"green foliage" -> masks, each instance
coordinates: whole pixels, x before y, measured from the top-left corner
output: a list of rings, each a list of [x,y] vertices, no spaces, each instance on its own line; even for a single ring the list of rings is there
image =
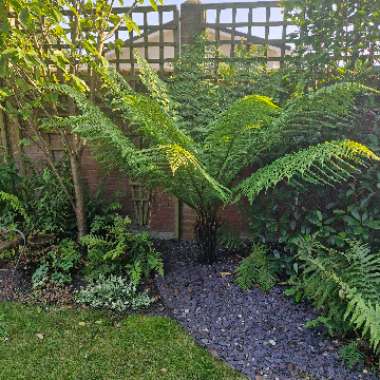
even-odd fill
[[[147,94],[136,93],[117,73],[103,73],[104,93],[109,107],[98,107],[89,101],[84,95],[67,85],[50,87],[51,91],[72,99],[77,106],[78,114],[47,119],[45,125],[53,124],[54,128],[71,126],[74,132],[91,143],[99,160],[124,171],[132,178],[143,182],[149,188],[160,188],[174,195],[195,210],[198,219],[197,230],[204,241],[202,248],[208,262],[214,258],[216,234],[219,224],[218,218],[221,207],[230,204],[242,196],[247,196],[251,202],[263,191],[286,180],[304,178],[311,183],[336,184],[346,180],[370,159],[378,160],[377,156],[366,147],[354,141],[327,139],[320,132],[326,129],[334,130],[337,136],[357,117],[352,111],[359,97],[366,95],[372,96],[376,91],[356,83],[341,83],[291,100],[282,109],[274,104],[270,98],[262,95],[252,95],[236,100],[208,124],[202,137],[183,127],[183,120],[177,107],[179,98],[172,100],[171,92],[140,56],[142,83],[146,86]],[[314,132],[313,146],[298,152],[297,138],[308,136]],[[245,180],[241,173],[253,165],[257,171]],[[288,148],[288,155],[281,158],[275,157],[275,152],[283,153],[283,145]],[[124,124],[129,125],[129,134],[124,131]],[[309,127],[305,132],[304,123],[306,119]],[[266,161],[268,153],[273,155]]]
[[[278,266],[276,261],[271,257],[268,254],[267,248],[262,244],[258,244],[253,246],[251,253],[247,258],[243,259],[236,271],[236,284],[240,286],[242,289],[247,290],[257,284],[263,291],[268,292],[274,287],[278,279],[277,278]]]
[[[18,123],[11,123],[10,128],[20,128],[23,135],[28,136],[28,140],[40,150],[58,180],[61,190],[69,200],[70,207],[75,213],[78,232],[81,237],[87,230],[85,215],[84,186],[81,181],[80,164],[86,142],[77,135],[73,137],[73,131],[71,123],[44,123],[40,120],[45,117],[52,118],[77,112],[73,102],[62,100],[57,92],[50,89],[55,86],[70,86],[83,96],[94,99],[98,93],[99,75],[108,68],[108,63],[104,56],[107,48],[118,50],[124,42],[114,36],[120,27],[129,32],[138,31],[138,27],[131,17],[133,9],[145,1],[137,0],[130,4],[127,12],[113,12],[114,3],[101,0],[88,1],[70,0],[43,0],[39,1],[17,0],[3,0],[0,5],[0,81],[1,107],[11,119],[15,119]],[[75,195],[62,179],[63,174],[59,169],[46,137],[46,132],[52,132],[60,142],[63,154],[70,157],[72,182],[74,183]],[[161,1],[151,0],[150,3],[155,10]],[[125,1],[119,0],[119,6],[123,5]]]
[[[220,245],[225,248],[229,251],[241,252],[245,247],[246,244],[241,239],[238,232],[227,224],[223,224],[220,228],[218,232],[217,240]]]
[[[333,81],[342,79],[369,80],[374,73],[371,67],[380,51],[378,27],[380,20],[380,13],[376,2],[369,0],[360,1],[352,0],[308,0],[306,1],[290,1],[286,3],[288,23],[296,25],[298,30],[291,35],[296,49],[290,61],[296,68],[297,81],[302,78],[307,86],[320,86]]]
[[[322,133],[325,129],[332,130],[337,136],[358,117],[352,111],[359,97],[366,94],[373,95],[376,91],[359,84],[349,83],[340,83],[291,100],[281,109],[265,96],[253,95],[237,100],[209,124],[202,139],[191,135],[191,130],[182,132],[182,124],[173,117],[152,97],[143,95],[131,95],[131,89],[124,90],[110,75],[107,79],[111,92],[112,104],[125,119],[137,124],[136,130],[142,137],[145,144],[161,147],[164,141],[185,147],[197,165],[187,166],[185,160],[174,151],[171,157],[171,166],[178,168],[170,179],[162,174],[161,170],[151,168],[150,177],[156,179],[156,184],[177,196],[197,212],[199,225],[206,221],[213,225],[219,208],[246,194],[251,202],[263,191],[285,180],[305,178],[310,183],[335,184],[345,181],[361,167],[365,166],[368,159],[378,160],[377,156],[361,144],[349,140],[326,141]],[[298,144],[297,139],[308,137],[314,132],[312,143],[322,143],[297,152]],[[134,158],[125,155],[116,159],[116,166],[123,167],[133,164]],[[238,175],[253,164],[262,167],[246,179]],[[274,153],[278,146],[280,154],[284,145],[288,148],[288,155],[276,160]],[[151,81],[155,74],[150,72],[148,82],[153,94],[157,92]],[[157,153],[157,148],[145,149],[139,149],[139,154],[146,156],[152,149]],[[272,162],[265,166],[265,159],[269,155]],[[202,244],[212,252],[213,244]],[[305,119],[310,127],[305,130],[304,125]],[[111,138],[106,138],[105,142],[111,143]],[[214,233],[215,229],[204,228]],[[229,190],[236,196],[231,198]],[[154,127],[158,124],[162,125],[159,129]],[[213,237],[205,240],[213,241]],[[164,83],[158,82],[161,87]]]
[[[323,184],[331,186],[335,184],[346,180],[351,177],[357,166],[364,166],[364,159],[380,160],[374,153],[364,146],[353,141],[345,140],[344,141],[328,142],[316,145],[304,150],[291,154],[285,156],[258,170],[250,177],[241,183],[240,188],[243,194],[246,195],[251,202],[262,190],[267,190],[285,179],[288,181],[293,177],[298,175],[306,182],[313,184]]]
[[[362,336],[366,338],[374,351],[378,351],[380,342],[380,329],[378,316],[380,311],[380,254],[371,252],[368,246],[357,241],[349,241],[347,248],[343,251],[327,248],[314,239],[310,237],[299,241],[299,247],[298,258],[304,265],[303,271],[298,278],[291,280],[297,289],[303,292],[304,296],[312,300],[315,306],[323,311],[323,315],[316,322],[325,324],[329,329],[331,333],[346,333],[353,330],[360,332]]]
[[[119,312],[123,312],[129,309],[134,310],[149,306],[152,302],[152,299],[145,293],[137,293],[136,287],[132,282],[128,282],[125,278],[113,275],[106,278],[101,275],[99,278],[78,291],[76,295],[76,302],[90,306],[94,308],[107,308]]]
[[[359,350],[358,343],[354,341],[347,344],[346,344],[339,349],[339,354],[341,358],[350,369],[354,368],[354,367],[363,362],[364,358],[364,357],[363,353]]]
[[[149,235],[145,232],[133,232],[130,227],[131,221],[128,217],[124,218],[116,214],[109,216],[101,216],[95,217],[91,227],[90,234],[85,236],[81,239],[81,243],[87,248],[87,255],[85,263],[85,270],[86,276],[90,279],[96,279],[100,275],[121,274],[126,274],[131,282],[136,286],[140,285],[141,281],[149,278],[152,273],[158,273],[163,276],[163,263],[159,254],[153,247]]]
[[[63,192],[60,184],[52,170],[48,168],[32,172],[32,174],[24,178],[24,200],[26,209],[31,216],[30,221],[27,227],[29,231],[37,231],[45,233],[52,233],[58,236],[66,237],[75,235],[75,214],[71,207],[70,200],[65,192]],[[61,177],[67,187],[72,193],[73,189],[68,167],[66,163],[62,163],[57,165],[61,174]]]
[[[34,289],[42,288],[50,284],[61,286],[71,284],[72,280],[72,272],[79,265],[80,256],[77,245],[72,241],[67,239],[61,241],[57,247],[51,247],[48,253],[42,257],[40,264],[34,272],[32,276],[32,283]]]
[[[5,208],[10,208],[16,215],[13,215],[9,219],[9,212],[7,209],[2,216],[7,213],[8,218],[8,224],[10,219],[13,221],[16,219],[17,214],[21,215],[23,217],[24,221],[28,221],[29,219],[27,214],[20,201],[15,195],[7,193],[0,191],[0,201],[4,203],[5,203]],[[2,220],[1,223],[3,226],[4,220]]]
[[[278,72],[269,70],[262,60],[258,60],[257,56],[260,52],[252,46],[251,51],[245,51],[243,47],[237,46],[236,55],[242,59],[228,64],[222,61],[221,53],[213,46],[207,43],[207,37],[202,35],[196,38],[194,44],[185,46],[174,64],[174,74],[168,79],[168,87],[170,96],[173,101],[173,107],[180,119],[180,124],[182,129],[189,132],[196,141],[202,142],[204,137],[208,132],[208,125],[217,119],[219,114],[226,110],[233,102],[247,95],[256,94],[271,97],[278,101],[281,90],[281,76]]]
[[[0,183],[8,192],[0,191],[0,211],[1,209],[0,225],[10,230],[13,226],[27,233],[35,232],[46,233],[52,233],[63,237],[72,235],[75,229],[75,219],[74,212],[71,207],[69,198],[62,190],[61,186],[52,170],[47,168],[39,170],[31,170],[30,174],[26,176],[21,176],[12,164],[6,165],[5,164],[0,167]],[[67,166],[63,163],[57,165],[62,175],[62,179],[68,188],[72,188]],[[5,185],[5,180],[10,181]]]
[[[338,185],[333,188],[325,185],[301,187],[294,184],[289,186],[279,185],[279,191],[272,192],[270,197],[260,195],[252,207],[247,212],[252,233],[266,243],[279,242],[294,251],[294,242],[300,235],[318,233],[319,238],[332,246],[341,247],[345,245],[345,241],[348,237],[359,239],[370,244],[375,250],[380,248],[379,222],[380,218],[380,194],[378,190],[380,186],[380,176],[378,164],[370,166],[350,179],[346,185]],[[353,107],[358,117],[343,132],[345,138],[357,140],[371,148],[378,155],[380,151],[380,113],[374,104],[361,102]],[[322,131],[324,139],[337,138],[337,130],[329,128]],[[310,136],[296,140],[301,146],[306,145],[310,138]]]

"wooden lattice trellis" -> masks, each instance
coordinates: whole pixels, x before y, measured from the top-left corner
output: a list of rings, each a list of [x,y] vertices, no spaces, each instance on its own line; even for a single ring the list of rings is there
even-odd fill
[[[224,60],[237,60],[242,58],[238,56],[236,46],[243,44],[248,47],[254,45],[263,47],[263,52],[261,56],[257,57],[267,62],[275,62],[280,65],[290,50],[289,41],[287,34],[289,24],[284,21],[286,17],[283,5],[280,1],[258,1],[246,3],[242,2],[206,4],[201,5],[205,12],[205,19],[203,24],[205,29],[211,29],[215,31],[215,38],[209,41],[209,43],[219,48],[227,45],[228,57],[223,57]],[[272,32],[276,28],[277,39],[273,37]],[[223,22],[222,18],[231,20]]]

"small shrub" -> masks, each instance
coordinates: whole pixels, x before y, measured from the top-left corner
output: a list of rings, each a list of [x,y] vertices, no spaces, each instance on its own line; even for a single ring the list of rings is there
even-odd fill
[[[101,276],[98,280],[92,282],[87,286],[78,291],[75,297],[77,303],[84,304],[94,308],[107,308],[119,312],[123,312],[129,309],[135,310],[141,308],[149,306],[152,302],[152,299],[145,293],[138,293],[135,285],[124,278],[120,276],[112,275],[108,277]]]
[[[57,178],[51,169],[45,168],[40,171],[36,171],[31,175],[24,178],[25,198],[24,196],[25,207],[29,215],[31,215],[27,230],[54,234],[60,237],[75,237],[76,226],[75,216],[68,197],[62,188]],[[72,184],[70,179],[69,168],[65,161],[58,165],[66,187],[72,190]]]
[[[45,286],[49,283],[59,286],[67,285],[72,282],[72,271],[79,264],[80,256],[76,244],[72,240],[65,239],[59,243],[59,245],[50,249],[46,256],[43,256],[40,264],[34,272],[32,276],[32,282],[34,290]]]
[[[230,228],[228,225],[224,224],[220,229],[217,237],[219,245],[226,249],[230,251],[240,252],[246,248],[247,248],[246,245],[237,232]]]
[[[71,206],[70,201],[65,193],[55,175],[50,169],[34,170],[28,176],[21,176],[14,164],[0,164],[0,227],[4,227],[8,229],[17,228],[26,234],[36,232],[54,234],[60,237],[64,237],[73,236],[75,229],[75,216]],[[68,166],[64,163],[60,163],[58,166],[62,174],[62,179],[68,189],[73,189],[69,179]]]
[[[364,359],[364,355],[363,354],[359,349],[357,342],[353,341],[353,342],[347,344],[341,347],[339,351],[339,354],[341,358],[350,369],[351,369],[358,365],[362,363]]]
[[[266,246],[258,244],[252,248],[252,252],[247,258],[243,259],[236,271],[237,276],[235,281],[242,289],[246,290],[252,288],[256,283],[263,291],[267,292],[271,290],[277,281],[277,274],[278,267],[274,260],[268,256]]]

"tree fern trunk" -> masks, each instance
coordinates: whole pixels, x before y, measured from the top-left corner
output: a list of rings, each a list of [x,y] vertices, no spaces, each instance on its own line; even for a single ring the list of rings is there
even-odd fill
[[[219,224],[215,213],[200,213],[197,218],[197,222],[195,226],[195,234],[201,253],[201,261],[207,264],[213,264],[216,260],[217,235]]]

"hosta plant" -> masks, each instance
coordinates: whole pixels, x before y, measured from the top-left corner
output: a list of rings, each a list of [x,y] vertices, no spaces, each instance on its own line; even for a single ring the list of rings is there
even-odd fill
[[[224,207],[245,196],[252,203],[260,193],[282,182],[292,180],[301,185],[301,180],[314,184],[334,185],[347,180],[370,160],[380,160],[373,152],[356,141],[340,139],[325,141],[323,134],[324,129],[335,129],[337,137],[357,116],[353,110],[358,97],[376,92],[370,88],[354,83],[341,83],[292,99],[282,108],[273,103],[270,98],[258,95],[251,95],[237,100],[204,129],[204,135],[196,141],[189,130],[182,129],[181,114],[177,112],[179,106],[173,102],[165,85],[142,58],[138,58],[141,80],[147,90],[147,94],[136,93],[119,75],[112,73],[104,76],[105,97],[112,112],[107,113],[105,107],[99,108],[79,93],[66,86],[55,87],[54,90],[72,98],[77,106],[78,114],[55,118],[47,122],[63,125],[70,125],[76,133],[91,142],[100,160],[127,173],[133,179],[138,179],[151,188],[159,187],[180,199],[195,211],[197,218],[195,230],[205,262],[215,261],[217,233],[221,225],[221,212]],[[314,144],[297,151],[297,139],[299,135],[310,137]],[[286,145],[290,153],[276,158],[276,152]],[[128,135],[122,126],[127,124],[129,129]],[[271,152],[271,160],[265,160]]]

